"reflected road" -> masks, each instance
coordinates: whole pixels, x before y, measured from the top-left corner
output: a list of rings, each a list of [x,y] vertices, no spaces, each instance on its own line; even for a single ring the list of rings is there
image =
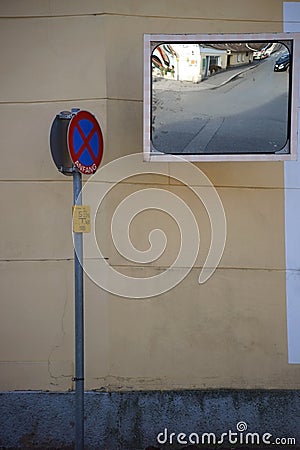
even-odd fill
[[[208,80],[195,85],[186,82],[183,89],[181,82],[172,81],[172,89],[163,89],[164,80],[153,83],[153,101],[152,105],[153,115],[152,142],[156,150],[166,153],[207,153],[250,153],[267,152],[272,153],[280,150],[284,147],[287,138],[288,102],[288,72],[274,72],[273,68],[279,52],[258,63],[241,67],[244,72],[223,86],[213,88],[212,81],[216,82],[217,77],[224,76],[225,72],[215,75]],[[230,76],[229,69],[226,74]]]

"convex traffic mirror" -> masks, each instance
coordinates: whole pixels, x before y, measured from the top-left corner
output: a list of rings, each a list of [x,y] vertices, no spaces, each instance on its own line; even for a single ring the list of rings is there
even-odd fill
[[[275,160],[296,159],[297,150],[298,100],[299,46],[297,34],[281,33],[282,34],[246,35],[144,35],[144,152],[145,160],[168,160],[168,155],[176,155],[192,161],[237,160]]]

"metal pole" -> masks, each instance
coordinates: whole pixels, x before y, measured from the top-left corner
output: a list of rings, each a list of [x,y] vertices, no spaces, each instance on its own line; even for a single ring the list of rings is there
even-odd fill
[[[75,385],[75,450],[84,450],[84,313],[83,276],[83,269],[82,265],[83,257],[83,234],[74,232],[74,260],[75,282],[75,379],[74,377]],[[75,169],[73,173],[73,187],[74,205],[82,205],[82,200],[81,190],[82,188],[82,174]]]

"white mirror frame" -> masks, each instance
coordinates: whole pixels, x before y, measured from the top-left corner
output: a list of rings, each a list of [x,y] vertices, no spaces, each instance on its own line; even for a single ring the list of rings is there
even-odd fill
[[[177,34],[172,35],[156,34],[144,34],[144,99],[143,134],[143,143],[144,161],[151,161],[168,162],[180,159],[193,162],[216,161],[272,161],[297,160],[298,128],[299,86],[300,33],[260,33],[258,34]],[[228,154],[183,154],[161,153],[154,148],[151,139],[152,78],[151,65],[151,57],[153,48],[163,43],[174,42],[182,43],[205,42],[240,42],[245,41],[249,42],[258,41],[283,41],[288,40],[293,42],[292,63],[292,81],[289,94],[290,98],[290,118],[289,141],[289,153],[250,153]]]

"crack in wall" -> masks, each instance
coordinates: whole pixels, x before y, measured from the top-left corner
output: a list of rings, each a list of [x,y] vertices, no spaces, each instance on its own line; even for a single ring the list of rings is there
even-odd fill
[[[62,378],[70,378],[74,375],[72,374],[66,374],[54,375],[53,371],[51,368],[51,359],[56,350],[63,346],[65,339],[66,333],[64,323],[66,314],[68,299],[67,292],[65,295],[65,299],[63,309],[63,311],[60,323],[61,325],[61,332],[59,342],[51,348],[47,361],[47,364],[48,372],[50,379],[50,385],[55,386],[59,386],[59,380]],[[71,382],[70,389],[72,388],[72,380]]]

